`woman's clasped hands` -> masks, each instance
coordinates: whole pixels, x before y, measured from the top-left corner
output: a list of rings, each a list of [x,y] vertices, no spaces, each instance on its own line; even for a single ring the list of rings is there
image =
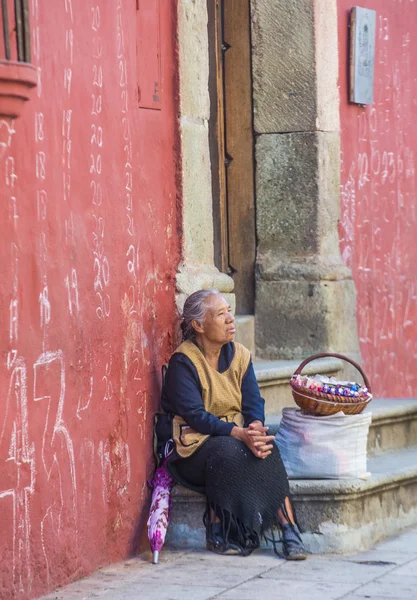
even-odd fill
[[[263,426],[262,421],[253,421],[247,428],[239,427],[234,427],[231,433],[232,436],[243,441],[256,457],[264,459],[271,454],[273,447],[272,443],[274,439],[273,435],[267,435],[268,427]]]

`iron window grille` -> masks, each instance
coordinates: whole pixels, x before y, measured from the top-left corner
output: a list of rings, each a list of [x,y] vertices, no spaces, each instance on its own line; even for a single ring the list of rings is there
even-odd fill
[[[15,27],[16,49],[17,61],[31,63],[30,33],[29,20],[29,11],[28,0],[14,0],[14,17]],[[14,56],[14,49],[12,49],[12,39],[14,36],[10,30],[9,11],[9,4],[8,0],[1,0],[2,17],[3,25],[3,30],[4,52],[6,60],[12,60],[12,53]]]

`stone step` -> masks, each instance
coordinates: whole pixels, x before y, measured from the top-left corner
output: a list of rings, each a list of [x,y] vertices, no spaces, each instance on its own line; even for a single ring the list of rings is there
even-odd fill
[[[263,360],[254,360],[254,369],[262,397],[265,399],[265,411],[266,415],[276,415],[281,413],[283,407],[290,406],[294,406],[291,389],[289,383],[292,376],[302,361],[284,360],[271,361]],[[309,375],[321,374],[331,376],[335,376],[343,367],[342,361],[332,358],[323,358],[310,363],[304,368],[303,373]]]
[[[255,355],[255,319],[254,315],[235,315],[235,327],[236,329],[235,340],[240,343],[244,345],[251,353],[253,359]]]
[[[369,548],[378,540],[394,534],[403,528],[417,524],[417,446],[369,458],[368,468],[371,473],[369,480],[350,479],[346,480],[291,480],[290,487],[299,523],[303,530],[303,537],[308,551],[314,553],[347,553]],[[205,501],[204,497],[177,485],[173,490],[173,507],[166,545],[174,547],[205,547],[205,532],[202,523]]]
[[[293,495],[298,518],[305,534],[304,539],[309,551],[315,553],[347,553],[369,548],[378,540],[397,533],[400,529],[417,524],[417,446],[368,458],[368,469],[371,473],[369,480],[291,480],[291,491]]]
[[[368,456],[378,455],[385,452],[403,449],[412,446],[417,445],[417,399],[411,398],[406,399],[374,399],[364,411],[372,413],[372,421],[368,438]],[[277,433],[281,417],[281,413],[276,415],[267,415],[267,420],[266,424],[269,426],[269,434],[274,435]],[[296,406],[293,401],[292,406]]]
[[[417,399],[413,398],[402,399],[396,398],[394,399],[375,399],[368,406],[366,410],[372,412],[372,423],[369,434],[368,441],[368,455],[377,455],[385,452],[397,450],[417,445]]]

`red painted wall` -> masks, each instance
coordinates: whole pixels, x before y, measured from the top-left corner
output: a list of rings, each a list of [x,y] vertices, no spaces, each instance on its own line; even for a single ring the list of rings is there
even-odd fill
[[[347,87],[348,57],[348,14],[352,4],[346,0],[338,0],[340,76],[341,162],[341,194],[342,214],[340,226],[340,243],[345,262],[352,270],[357,290],[357,312],[361,351],[365,368],[373,383],[375,394],[384,397],[417,396],[417,371],[415,367],[417,356],[417,213],[416,159],[417,143],[417,38],[414,31],[417,20],[417,2],[406,0],[383,2],[376,0],[365,0],[359,5],[377,10],[374,104],[365,108],[349,104]]]
[[[0,598],[29,598],[87,573],[102,564],[125,556],[140,537],[147,508],[147,480],[152,468],[152,417],[159,400],[159,369],[172,350],[175,313],[174,282],[179,256],[179,232],[177,224],[175,73],[175,1],[140,0],[138,11],[135,0],[68,0],[48,3],[30,0],[33,62],[38,68],[38,86],[22,117],[13,123],[0,122],[1,263],[0,302],[1,361],[0,372],[2,399],[0,406]]]

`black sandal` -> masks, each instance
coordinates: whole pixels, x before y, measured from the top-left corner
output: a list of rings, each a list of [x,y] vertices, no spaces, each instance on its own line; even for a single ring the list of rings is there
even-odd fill
[[[228,555],[234,555],[241,554],[241,550],[231,542],[227,542],[224,537],[222,523],[217,522],[210,524],[209,531],[206,536],[206,545],[207,549],[211,551],[219,554]]]
[[[281,524],[283,549],[284,559],[295,561],[305,560],[307,556],[301,537],[300,533],[296,525],[286,523],[288,524]]]

